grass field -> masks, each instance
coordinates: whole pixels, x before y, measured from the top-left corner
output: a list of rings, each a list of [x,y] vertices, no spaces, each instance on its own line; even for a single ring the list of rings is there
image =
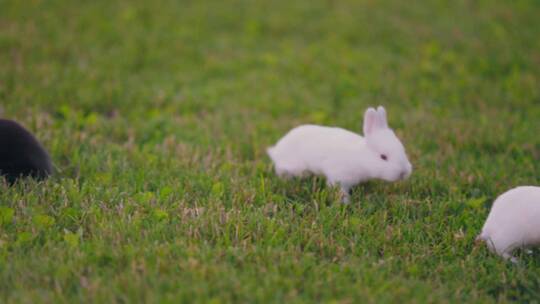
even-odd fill
[[[16,119],[32,130],[50,151],[57,173],[45,183],[25,182],[11,188],[0,185],[0,303],[145,302],[287,302],[387,303],[398,302],[537,302],[540,298],[540,253],[520,256],[521,265],[510,265],[473,242],[482,225],[494,197],[517,184],[540,184],[540,5],[538,1],[365,1],[281,1],[22,1],[0,0],[0,116]],[[322,178],[284,182],[275,177],[265,150],[291,128],[302,123],[332,124],[360,132],[363,110],[380,103],[387,108],[391,125],[404,143],[415,169],[409,180],[393,184],[376,181],[355,188],[351,206],[340,205],[336,190],[327,189]]]

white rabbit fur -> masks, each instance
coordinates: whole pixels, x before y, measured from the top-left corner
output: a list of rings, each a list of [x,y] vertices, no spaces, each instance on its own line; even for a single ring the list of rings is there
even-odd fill
[[[412,168],[401,142],[388,126],[385,109],[380,105],[377,110],[370,108],[365,111],[363,129],[365,138],[353,132],[341,128],[312,125],[301,125],[291,130],[272,147],[267,150],[268,154],[274,163],[277,175],[281,177],[296,177],[308,174],[325,175],[328,185],[340,187],[343,203],[348,203],[350,188],[358,184],[371,179],[380,179],[388,181],[395,181],[406,178],[412,173]]]
[[[518,248],[526,248],[540,244],[540,187],[528,186],[522,186],[512,189],[499,196],[495,201],[488,216],[480,234],[477,239],[485,242],[490,250],[506,259],[510,259],[513,263],[517,262],[516,258],[512,256],[512,252]]]

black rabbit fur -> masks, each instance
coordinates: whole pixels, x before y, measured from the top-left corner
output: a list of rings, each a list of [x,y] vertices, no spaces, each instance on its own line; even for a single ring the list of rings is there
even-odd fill
[[[9,184],[14,184],[20,177],[31,177],[39,180],[48,177],[53,171],[51,161],[49,155],[35,137],[27,130],[15,121],[4,119],[0,119],[0,175],[4,177]]]

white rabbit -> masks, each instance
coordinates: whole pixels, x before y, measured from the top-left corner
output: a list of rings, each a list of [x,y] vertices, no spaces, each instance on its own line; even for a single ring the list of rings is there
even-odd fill
[[[403,146],[392,130],[388,127],[385,109],[380,105],[377,110],[371,107],[366,110],[364,117],[363,131],[365,138],[355,133],[341,128],[312,125],[302,125],[291,130],[272,147],[267,150],[268,154],[273,161],[277,175],[281,177],[301,176],[305,174],[325,175],[328,186],[340,186],[343,202],[348,204],[351,187],[371,179],[380,179],[388,181],[395,181],[408,178],[412,171],[412,167],[408,159]]]
[[[506,259],[509,259],[516,264],[517,259],[512,256],[512,251],[518,248],[525,248],[540,244],[540,187],[528,186],[522,186],[510,190],[499,196],[495,201],[480,234],[477,238],[477,241],[484,241],[490,250]]]

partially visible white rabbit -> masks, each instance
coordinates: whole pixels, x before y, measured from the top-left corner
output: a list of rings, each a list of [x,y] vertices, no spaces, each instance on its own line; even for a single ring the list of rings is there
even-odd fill
[[[516,248],[525,248],[540,244],[540,187],[528,186],[522,186],[510,190],[499,196],[495,201],[480,234],[476,239],[485,241],[489,249],[493,252],[516,263],[517,259],[511,255]]]
[[[291,130],[272,147],[267,150],[268,154],[273,161],[277,175],[281,177],[302,176],[306,174],[325,175],[328,186],[340,186],[343,202],[348,204],[351,187],[371,179],[380,179],[388,181],[395,181],[408,178],[412,171],[412,167],[408,159],[402,144],[388,125],[385,109],[380,105],[377,110],[370,107],[365,111],[363,129],[365,138],[355,133],[341,128],[312,125],[302,125]]]

